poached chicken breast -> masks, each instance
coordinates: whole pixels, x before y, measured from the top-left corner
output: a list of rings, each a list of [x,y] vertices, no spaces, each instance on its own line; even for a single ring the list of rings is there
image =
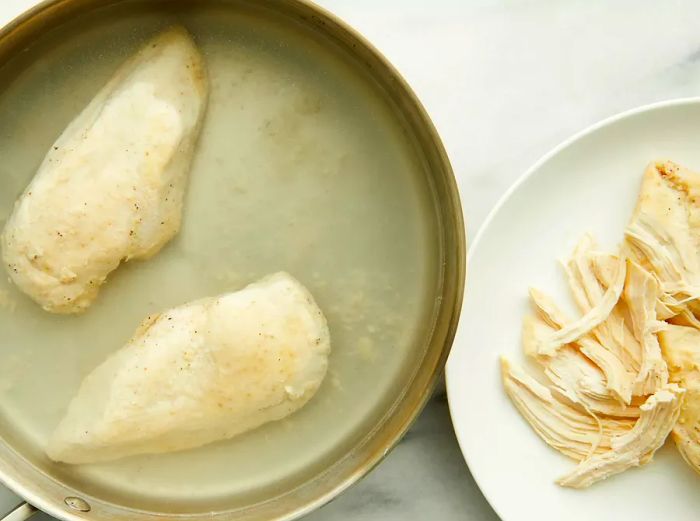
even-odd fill
[[[17,201],[0,239],[5,267],[14,283],[47,311],[58,313],[80,313],[92,303],[106,277],[123,261],[148,258],[158,252],[179,230],[188,171],[205,110],[208,90],[203,59],[189,35],[183,28],[176,27],[161,33],[125,62],[82,112],[69,125],[49,150],[32,181]]]
[[[308,291],[290,275],[280,272],[267,277],[239,291],[190,303],[147,318],[127,344],[90,373],[84,380],[67,413],[50,439],[47,452],[53,460],[75,464],[104,461],[132,455],[182,450],[229,438],[268,422],[281,419],[302,407],[317,391],[326,373],[330,348],[330,337],[325,317]]]

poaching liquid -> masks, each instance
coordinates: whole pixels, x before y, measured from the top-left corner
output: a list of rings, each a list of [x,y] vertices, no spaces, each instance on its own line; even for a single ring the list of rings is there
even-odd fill
[[[46,34],[3,69],[0,91],[0,227],[11,212],[14,201],[29,182],[50,145],[117,68],[121,62],[157,31],[179,22],[192,33],[206,60],[211,98],[189,179],[181,233],[150,261],[125,263],[110,275],[94,305],[78,316],[48,314],[0,276],[0,434],[34,463],[59,478],[102,498],[122,498],[131,507],[172,512],[246,504],[279,494],[337,460],[359,441],[397,396],[422,355],[439,293],[440,257],[435,203],[422,159],[382,90],[356,62],[306,27],[261,9],[206,1],[192,7],[147,3],[107,8],[76,18]],[[84,376],[127,341],[144,316],[199,298],[234,291],[268,273],[286,269],[311,291],[329,321],[332,351],[328,375],[314,399],[294,415],[235,438],[188,451],[133,457],[105,464],[73,466],[50,462],[42,450]]]

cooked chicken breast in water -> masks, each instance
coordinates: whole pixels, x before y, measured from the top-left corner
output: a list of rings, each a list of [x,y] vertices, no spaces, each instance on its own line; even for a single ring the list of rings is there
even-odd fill
[[[287,273],[276,273],[237,292],[193,302],[147,318],[126,346],[111,356],[85,378],[67,413],[50,439],[47,453],[53,460],[71,463],[99,462],[142,453],[160,453],[186,449],[229,438],[268,422],[281,419],[301,408],[317,391],[326,373],[330,348],[330,336],[324,316],[308,291]]]
[[[206,106],[207,84],[203,59],[187,32],[181,28],[173,28],[164,32],[148,43],[122,66],[83,111],[69,125],[49,150],[34,178],[18,200],[3,232],[1,240],[4,263],[14,283],[46,310],[59,313],[79,313],[91,304],[109,273],[125,260],[148,258],[160,250],[179,230],[187,174]]]

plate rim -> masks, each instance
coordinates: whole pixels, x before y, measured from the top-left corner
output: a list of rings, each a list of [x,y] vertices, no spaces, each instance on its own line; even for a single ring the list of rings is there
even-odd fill
[[[479,491],[490,507],[501,521],[517,521],[505,517],[490,494],[485,489],[479,477],[470,464],[466,440],[468,430],[460,430],[455,420],[456,412],[459,407],[456,392],[453,388],[459,375],[450,376],[454,371],[453,355],[462,343],[461,338],[464,334],[466,309],[465,304],[468,298],[469,286],[469,279],[474,275],[470,268],[471,260],[496,216],[519,188],[545,164],[575,143],[601,129],[628,118],[644,113],[674,107],[689,105],[700,105],[700,96],[689,96],[658,101],[631,108],[611,115],[581,129],[559,143],[542,155],[521,174],[498,199],[483,221],[468,247],[467,256],[467,278],[464,291],[464,300],[460,315],[459,324],[445,368],[445,382],[450,421],[463,459]]]

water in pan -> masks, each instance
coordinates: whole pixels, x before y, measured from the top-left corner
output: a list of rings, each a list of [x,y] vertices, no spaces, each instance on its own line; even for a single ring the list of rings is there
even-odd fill
[[[129,53],[156,31],[180,19],[194,35],[207,61],[211,85],[209,110],[191,175],[182,229],[178,237],[152,260],[127,264],[111,275],[96,303],[82,316],[53,316],[40,309],[2,277],[0,281],[0,409],[4,434],[50,472],[98,495],[131,497],[132,506],[176,510],[186,501],[210,509],[233,500],[241,504],[279,492],[337,458],[379,415],[419,358],[437,290],[439,261],[433,205],[425,174],[402,127],[377,88],[338,51],[294,25],[268,14],[201,3],[197,10],[160,12],[157,7],[99,12],[48,34],[3,73],[15,78],[0,90],[0,224],[7,217],[18,194],[24,189],[50,144]],[[309,288],[327,315],[333,341],[329,374],[315,399],[296,415],[234,439],[179,453],[135,457],[112,463],[74,467],[50,464],[41,450],[85,374],[125,342],[145,315],[201,297],[234,290],[268,273],[284,268]]]

